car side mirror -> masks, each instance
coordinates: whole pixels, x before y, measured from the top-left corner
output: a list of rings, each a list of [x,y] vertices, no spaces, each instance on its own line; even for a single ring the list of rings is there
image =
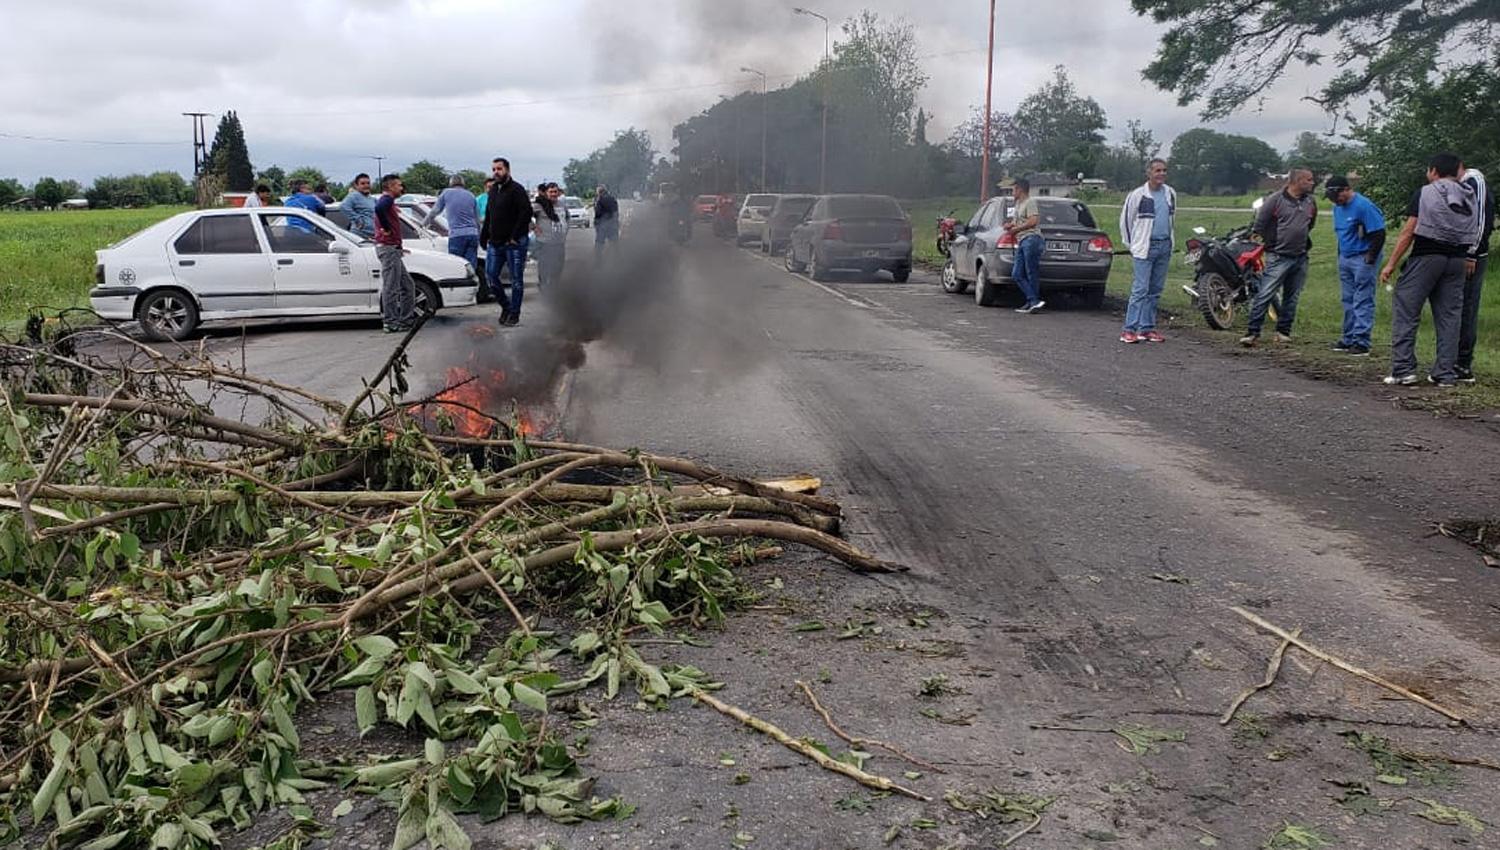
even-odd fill
[[[327,250],[331,253],[342,255],[347,255],[351,253],[350,246],[338,241],[334,241],[329,243]]]

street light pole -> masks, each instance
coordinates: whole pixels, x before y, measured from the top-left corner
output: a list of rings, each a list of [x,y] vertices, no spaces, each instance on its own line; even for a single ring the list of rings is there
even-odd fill
[[[987,200],[990,183],[989,178],[989,165],[991,145],[992,86],[993,78],[995,0],[990,0],[989,34],[986,84],[985,107],[983,130],[980,202],[982,204]]]
[[[820,159],[820,194],[827,194],[826,174],[827,132],[828,94],[827,67],[829,56],[829,22],[827,17],[814,11],[800,7],[795,7],[792,12],[817,18],[823,21],[825,42],[822,94],[822,137]]]
[[[767,162],[767,76],[763,71],[742,66],[740,71],[759,75],[761,79],[762,91],[762,129],[760,190],[764,193],[767,189],[766,168]]]
[[[383,162],[384,157],[379,155],[371,155],[364,157],[375,161],[377,173],[374,179],[377,184],[383,176],[381,167]]]

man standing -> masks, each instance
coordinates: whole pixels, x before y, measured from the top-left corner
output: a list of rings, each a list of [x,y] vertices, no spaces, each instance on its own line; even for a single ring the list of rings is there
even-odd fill
[[[1431,159],[1427,172],[1428,183],[1414,195],[1395,247],[1380,273],[1380,282],[1388,281],[1408,249],[1412,251],[1397,280],[1392,309],[1392,369],[1384,384],[1406,386],[1418,383],[1415,345],[1423,304],[1430,301],[1436,338],[1436,356],[1428,381],[1446,389],[1456,385],[1456,365],[1466,269],[1470,248],[1475,237],[1474,196],[1472,188],[1457,181],[1460,160],[1452,153],[1440,153]]]
[[[375,210],[375,201],[371,199],[371,180],[368,174],[360,173],[355,176],[351,185],[351,189],[342,202],[342,207],[350,221],[349,230],[362,238],[373,240],[375,236],[374,214]]]
[[[283,202],[283,206],[305,209],[315,213],[321,216],[326,215],[326,206],[309,189],[307,181],[303,180],[294,180],[291,185],[292,195]],[[308,233],[314,232],[311,223],[299,217],[293,216],[287,216],[288,225]]]
[[[1474,383],[1473,358],[1477,341],[1478,319],[1483,282],[1487,269],[1488,252],[1496,217],[1495,197],[1492,191],[1488,188],[1485,177],[1478,169],[1468,168],[1460,161],[1459,181],[1474,191],[1475,209],[1478,216],[1475,230],[1477,234],[1474,245],[1470,248],[1464,290],[1464,298],[1455,371],[1458,382]]]
[[[405,192],[401,179],[398,174],[388,174],[382,177],[382,194],[374,206],[375,234],[376,251],[380,266],[381,291],[380,301],[384,330],[389,333],[408,332],[415,323],[415,285],[404,265],[404,256],[407,252],[403,246],[399,210],[394,201]]]
[[[540,188],[533,210],[535,228],[538,287],[553,286],[560,281],[565,260],[566,242],[570,229],[567,210],[559,203],[562,196],[560,187],[555,183],[546,183]]]
[[[1375,311],[1376,273],[1386,236],[1384,216],[1374,203],[1354,190],[1345,176],[1336,175],[1329,178],[1325,187],[1326,197],[1334,203],[1332,213],[1338,251],[1338,265],[1343,313],[1342,333],[1332,350],[1358,357],[1369,356]]]
[[[246,197],[243,208],[266,207],[279,205],[272,196],[271,188],[265,184],[260,184],[255,187],[253,192]]]
[[[493,178],[486,178],[483,185],[483,190],[476,198],[477,220],[483,222],[486,215],[489,196],[489,193],[495,182]]]
[[[1040,259],[1044,244],[1040,229],[1040,210],[1036,200],[1029,195],[1030,183],[1026,178],[1019,178],[1013,182],[1013,195],[1015,203],[1010,220],[1002,226],[1016,241],[1015,257],[1012,267],[1012,276],[1026,299],[1025,304],[1015,311],[1024,314],[1033,314],[1046,305],[1040,298]]]
[[[485,272],[493,295],[501,307],[500,324],[510,326],[518,325],[524,290],[523,279],[532,213],[530,200],[524,188],[511,177],[509,160],[498,156],[491,162],[494,184],[491,188],[480,236],[480,244],[486,248]],[[510,268],[511,291],[508,297],[499,281],[502,265]]]
[[[1176,202],[1176,192],[1166,184],[1167,164],[1164,159],[1154,158],[1148,163],[1147,182],[1129,193],[1121,211],[1120,232],[1129,246],[1133,264],[1133,282],[1120,341],[1129,344],[1141,342],[1164,342],[1166,338],[1155,329],[1158,301],[1163,290],[1173,251]]]
[[[602,257],[607,242],[618,242],[620,227],[618,202],[609,192],[606,186],[600,184],[596,189],[594,226],[595,232],[595,254],[596,260]]]
[[[1240,344],[1249,348],[1256,345],[1271,302],[1281,292],[1281,306],[1277,317],[1276,340],[1290,343],[1298,299],[1306,281],[1311,231],[1316,222],[1317,206],[1311,193],[1316,182],[1310,169],[1300,166],[1291,168],[1286,186],[1279,192],[1267,197],[1256,215],[1253,232],[1262,238],[1266,252],[1266,268],[1252,303],[1246,337],[1240,338]]]
[[[448,226],[447,250],[449,254],[463,258],[473,267],[478,267],[478,254],[479,232],[477,203],[465,186],[463,176],[456,174],[451,178],[449,187],[440,193],[436,202],[423,221],[424,227],[430,226],[437,216],[446,211]]]

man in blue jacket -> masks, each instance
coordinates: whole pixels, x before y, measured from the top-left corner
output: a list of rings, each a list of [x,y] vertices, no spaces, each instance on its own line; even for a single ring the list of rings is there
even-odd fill
[[[1353,189],[1345,176],[1336,175],[1329,178],[1325,186],[1326,197],[1333,202],[1333,224],[1337,241],[1339,274],[1343,312],[1342,334],[1331,350],[1359,357],[1369,356],[1375,311],[1376,278],[1386,235],[1386,223],[1383,215],[1373,202]]]
[[[322,216],[326,215],[326,206],[318,197],[311,192],[307,180],[294,180],[291,185],[292,195],[283,202],[284,206],[304,209]],[[313,228],[311,224],[296,216],[287,216],[288,225],[308,233],[313,233]]]

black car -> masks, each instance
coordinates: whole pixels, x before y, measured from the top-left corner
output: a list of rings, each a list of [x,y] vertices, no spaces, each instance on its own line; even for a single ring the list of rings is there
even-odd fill
[[[789,194],[778,196],[766,217],[761,230],[760,243],[763,253],[775,255],[784,251],[792,230],[802,219],[817,200],[816,195],[804,195]]]
[[[1066,292],[1079,296],[1085,306],[1096,309],[1102,306],[1114,248],[1109,236],[1099,228],[1093,215],[1085,203],[1069,198],[1037,197],[1045,247],[1039,264],[1042,293]],[[962,293],[973,283],[977,305],[992,306],[998,302],[1003,289],[1016,289],[1012,269],[1016,253],[1016,240],[1002,228],[1015,202],[1011,197],[996,197],[983,204],[966,225],[961,226],[942,274],[942,285],[947,292]]]

